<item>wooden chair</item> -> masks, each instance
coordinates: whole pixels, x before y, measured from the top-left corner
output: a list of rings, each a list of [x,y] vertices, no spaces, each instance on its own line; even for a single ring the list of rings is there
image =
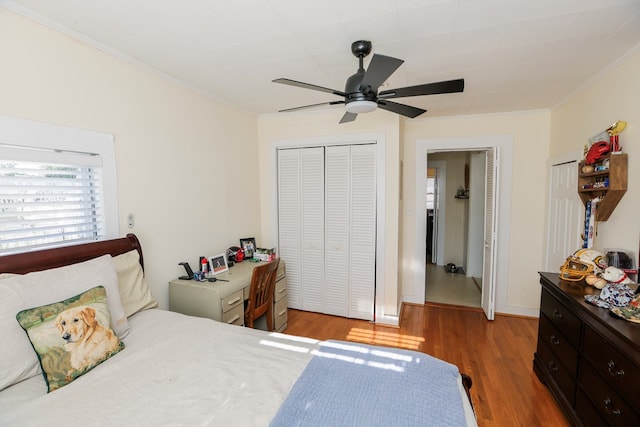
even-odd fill
[[[262,315],[266,314],[267,326],[269,332],[274,330],[273,321],[273,304],[274,290],[279,262],[279,258],[267,264],[253,268],[249,298],[245,310],[245,326],[254,328],[254,321]]]

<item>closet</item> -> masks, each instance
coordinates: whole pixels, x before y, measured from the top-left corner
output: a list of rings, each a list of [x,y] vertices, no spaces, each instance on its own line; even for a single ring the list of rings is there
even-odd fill
[[[278,201],[279,253],[287,264],[288,292],[288,306],[292,308],[373,321],[375,286],[376,227],[376,144],[356,144],[286,149],[278,149]]]

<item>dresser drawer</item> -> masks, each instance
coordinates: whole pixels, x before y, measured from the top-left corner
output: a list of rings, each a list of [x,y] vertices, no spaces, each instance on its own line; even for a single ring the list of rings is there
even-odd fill
[[[570,374],[568,370],[561,364],[559,360],[554,354],[547,344],[539,339],[538,342],[537,353],[544,367],[551,377],[552,377],[558,388],[566,398],[570,405],[573,405],[575,394],[575,374]]]
[[[287,321],[287,301],[286,294],[275,304],[274,311],[274,321],[275,319],[274,326],[275,330],[279,330]]]
[[[541,311],[556,327],[560,331],[568,338],[575,347],[579,346],[580,328],[581,324],[580,320],[552,295],[547,291],[543,289],[541,300]]]
[[[577,374],[578,352],[569,342],[567,338],[558,330],[552,322],[548,320],[545,316],[541,316],[539,320],[539,329],[538,342],[544,342],[551,349],[555,356],[562,364],[573,378],[575,378]]]
[[[225,297],[223,297],[221,301],[222,305],[222,312],[225,313],[230,310],[234,308],[243,302],[243,290],[241,289]]]
[[[640,425],[640,418],[636,412],[621,398],[619,394],[615,391],[598,375],[593,367],[588,362],[583,364],[579,379],[580,385],[587,397],[609,425],[618,426],[636,426]]]
[[[236,305],[236,306],[222,314],[222,318],[221,321],[225,323],[243,326],[244,324],[244,304]]]
[[[635,409],[640,411],[640,369],[621,354],[596,332],[590,327],[585,328],[583,347],[583,353],[591,362],[596,371],[622,396],[630,403],[635,403]]]
[[[284,278],[275,283],[274,297],[274,301],[278,302],[279,301],[284,297],[287,295],[287,280],[288,279]]]
[[[597,427],[606,426],[607,424],[598,411],[591,403],[582,390],[578,389],[576,396],[575,412],[580,415],[581,421],[585,427]]]

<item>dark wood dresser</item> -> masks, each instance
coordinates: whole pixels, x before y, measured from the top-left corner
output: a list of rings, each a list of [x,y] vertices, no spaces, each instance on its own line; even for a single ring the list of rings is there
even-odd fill
[[[617,318],[605,309],[584,302],[584,294],[598,294],[600,291],[581,282],[569,282],[561,280],[556,273],[540,273],[540,281],[542,288],[537,349],[534,358],[534,371],[538,377],[549,389],[572,424],[578,426],[640,426],[640,325]]]

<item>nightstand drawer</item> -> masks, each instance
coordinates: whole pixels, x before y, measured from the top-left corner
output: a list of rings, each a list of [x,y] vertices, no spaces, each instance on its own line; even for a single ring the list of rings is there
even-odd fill
[[[538,341],[543,342],[552,350],[556,358],[560,361],[574,379],[577,373],[578,355],[577,350],[570,344],[568,340],[545,316],[541,316],[539,320],[539,332]]]
[[[241,289],[223,298],[222,299],[222,312],[225,313],[243,302],[243,290]]]
[[[635,409],[640,411],[640,402],[638,402],[640,395],[640,369],[623,356],[596,332],[591,327],[586,327],[585,330],[583,346],[584,352],[587,356],[597,372],[610,383],[613,388],[630,403],[636,402]]]
[[[553,379],[558,387],[569,403],[571,405],[573,405],[575,394],[575,374],[571,375],[565,368],[547,345],[543,342],[539,340],[537,348],[537,353],[545,369]]]
[[[241,304],[234,307],[226,312],[222,314],[222,322],[230,324],[239,325],[241,326],[244,325],[244,306],[245,305]]]
[[[549,320],[555,325],[555,327],[565,335],[576,348],[579,344],[580,330],[581,323],[580,320],[552,295],[544,289],[541,298],[541,312],[546,315]]]
[[[636,426],[640,425],[640,418],[628,404],[621,398],[619,394],[615,391],[598,375],[593,367],[588,363],[584,363],[582,367],[579,381],[582,389],[593,405],[607,422],[609,425],[620,426]]]

